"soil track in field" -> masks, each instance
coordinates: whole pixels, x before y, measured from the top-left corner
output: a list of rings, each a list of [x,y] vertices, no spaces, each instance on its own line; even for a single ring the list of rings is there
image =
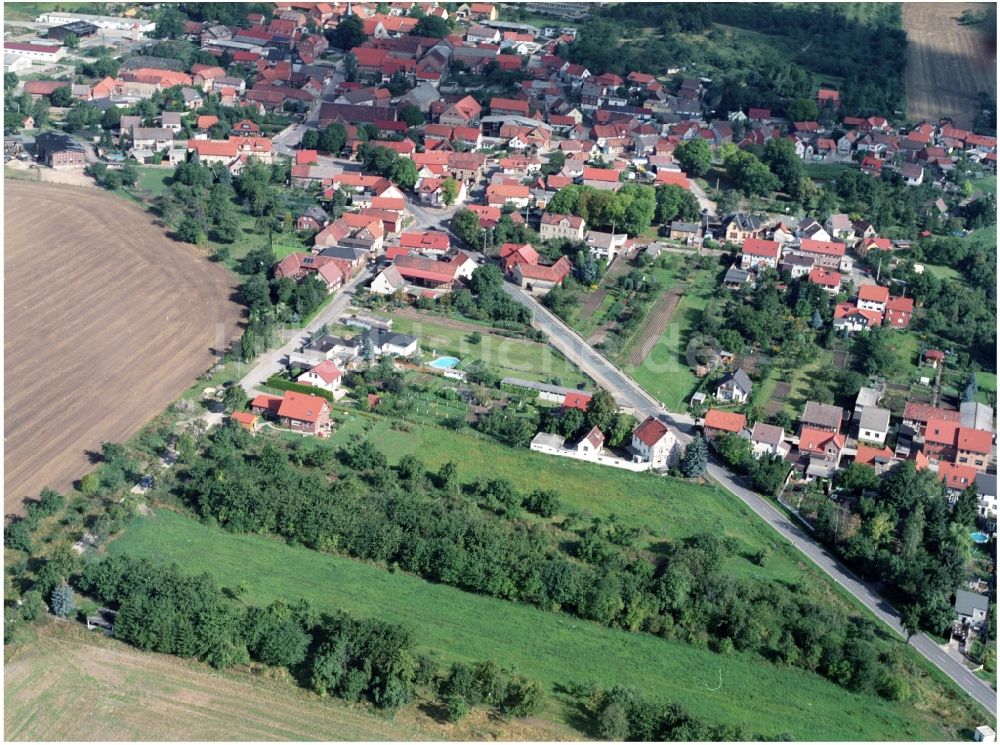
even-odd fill
[[[969,127],[979,112],[979,92],[987,92],[994,97],[997,83],[995,36],[987,33],[986,22],[969,26],[960,25],[957,20],[966,9],[981,14],[989,7],[984,3],[925,3],[910,2],[902,4],[903,27],[908,37],[906,78],[907,112],[909,119],[916,121],[927,120],[935,123],[939,118],[950,118],[962,127]]]
[[[666,328],[687,287],[680,286],[671,289],[656,301],[656,306],[650,311],[638,333],[638,342],[627,358],[629,365],[638,366],[645,360]]]
[[[36,497],[43,486],[63,491],[91,468],[87,452],[99,451],[101,441],[124,441],[176,398],[216,359],[215,351],[239,333],[241,307],[234,299],[236,278],[221,265],[212,263],[194,247],[171,240],[147,212],[119,197],[100,190],[7,179],[5,215],[5,512],[21,512],[23,497]]]

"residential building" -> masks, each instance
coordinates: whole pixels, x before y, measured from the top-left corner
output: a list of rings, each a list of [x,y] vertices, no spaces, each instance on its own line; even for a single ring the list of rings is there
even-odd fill
[[[837,406],[808,401],[805,406],[801,419],[802,427],[834,433],[839,432],[843,417],[843,409]]]
[[[752,390],[752,383],[746,374],[742,369],[738,369],[733,372],[726,375],[719,384],[716,390],[716,398],[722,401],[726,401],[738,403],[745,403],[748,399]]]
[[[663,422],[651,416],[645,420],[633,431],[630,450],[635,462],[647,462],[653,470],[667,468],[678,460],[678,444],[675,436]]]
[[[556,239],[566,239],[583,242],[585,225],[583,218],[572,215],[564,215],[552,213],[544,213],[541,218],[539,233],[543,240]]]
[[[597,260],[603,260],[610,264],[615,258],[629,243],[627,234],[617,234],[594,231],[587,231],[584,241],[592,257]]]
[[[744,414],[713,409],[709,409],[704,420],[703,431],[706,439],[713,440],[720,436],[728,433],[739,434],[746,426],[746,418]]]
[[[277,412],[278,420],[282,426],[293,431],[322,436],[328,435],[331,429],[330,416],[331,409],[327,400],[319,396],[291,391],[286,391]]]
[[[763,233],[766,226],[765,219],[761,216],[736,213],[724,219],[724,240],[729,243],[740,244],[748,239],[759,238]]]
[[[859,422],[858,440],[880,445],[884,445],[889,430],[890,410],[875,406],[866,406],[862,411]]]
[[[913,298],[900,297],[890,297],[886,305],[885,318],[886,323],[894,328],[904,328],[908,327],[913,311],[914,303]]]
[[[785,433],[783,428],[761,422],[756,422],[751,432],[750,440],[754,457],[759,458],[766,454],[775,455],[782,458],[786,458],[790,451],[790,446],[784,442]]]
[[[858,288],[857,305],[858,309],[873,310],[883,314],[885,312],[889,301],[889,292],[888,288],[877,285],[862,285]]]
[[[986,620],[989,609],[989,596],[973,593],[963,590],[957,590],[954,607],[958,623],[977,632]]]
[[[745,271],[758,270],[764,267],[776,270],[781,253],[781,246],[778,242],[755,238],[746,238],[743,242],[741,257],[741,268]]]
[[[342,372],[332,360],[325,360],[298,376],[297,382],[326,390],[332,393],[340,387]]]
[[[947,410],[924,403],[916,402],[906,402],[902,419],[902,425],[921,438],[925,433],[927,424],[933,420],[957,423],[961,422],[960,412]]]

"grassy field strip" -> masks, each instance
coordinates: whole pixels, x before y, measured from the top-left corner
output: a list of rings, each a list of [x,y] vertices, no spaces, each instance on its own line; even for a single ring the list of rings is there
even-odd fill
[[[638,366],[625,366],[624,370],[649,393],[659,399],[671,410],[679,410],[697,385],[697,379],[687,362],[685,352],[693,328],[713,291],[706,276],[694,277],[674,311],[667,327],[642,364]],[[667,289],[672,285],[664,283]]]
[[[130,554],[177,562],[187,572],[207,571],[226,587],[245,580],[250,586],[247,602],[261,605],[277,598],[305,597],[321,609],[344,608],[360,615],[375,615],[408,625],[421,647],[439,651],[442,661],[492,658],[543,682],[551,693],[556,685],[593,679],[606,685],[628,684],[682,704],[699,716],[746,725],[752,732],[772,736],[786,731],[801,740],[821,734],[828,738],[867,740],[895,736],[936,740],[946,735],[931,717],[903,706],[849,693],[815,675],[792,668],[775,667],[743,655],[722,656],[686,644],[606,628],[570,617],[428,583],[415,577],[295,547],[264,537],[232,534],[162,510],[149,518],[138,518],[110,548],[113,554]],[[546,715],[564,722],[571,714],[551,698]],[[721,673],[723,686],[713,691]]]
[[[568,739],[574,735],[563,727],[539,721],[508,726],[476,713],[460,725],[439,724],[412,706],[389,718],[364,705],[353,705],[334,699],[323,699],[289,683],[285,676],[258,676],[240,668],[220,673],[202,664],[162,654],[146,653],[71,624],[54,622],[39,631],[39,637],[8,650],[5,671],[5,734],[7,741],[240,740],[462,740],[508,738],[531,740]]]

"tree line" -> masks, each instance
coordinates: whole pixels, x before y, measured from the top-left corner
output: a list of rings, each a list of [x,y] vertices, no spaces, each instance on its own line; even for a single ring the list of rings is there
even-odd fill
[[[108,558],[88,565],[77,582],[81,590],[118,610],[113,626],[115,637],[140,649],[196,658],[220,669],[255,661],[271,667],[285,667],[317,694],[352,701],[365,701],[381,709],[396,709],[412,700],[416,685],[429,685],[440,690],[453,720],[461,718],[471,705],[491,706],[505,717],[523,717],[535,712],[543,700],[538,682],[508,672],[488,661],[472,665],[456,664],[443,676],[429,657],[416,653],[413,635],[403,626],[376,618],[356,618],[342,611],[319,613],[305,600],[289,603],[279,599],[265,607],[240,605],[232,598],[244,589],[222,590],[208,574],[186,575],[174,564],[167,565],[127,555]]]
[[[712,533],[698,534],[663,548],[658,565],[632,547],[638,532],[613,519],[582,524],[567,516],[561,524],[574,538],[561,542],[537,523],[520,517],[525,508],[551,514],[559,497],[521,493],[504,478],[482,478],[462,485],[451,462],[431,473],[418,458],[407,456],[394,468],[372,443],[358,439],[336,452],[336,470],[326,444],[317,445],[309,465],[272,443],[253,453],[248,433],[229,426],[219,429],[204,454],[187,469],[178,495],[203,516],[234,532],[275,533],[313,549],[341,552],[354,558],[397,566],[427,579],[470,591],[562,611],[607,625],[690,640],[706,634],[717,651],[753,653],[819,673],[852,690],[894,698],[908,695],[897,663],[871,623],[810,598],[804,587],[752,581],[729,574],[723,564],[739,548],[736,541]],[[328,475],[340,471],[341,476],[331,484]],[[753,560],[765,564],[767,552]]]

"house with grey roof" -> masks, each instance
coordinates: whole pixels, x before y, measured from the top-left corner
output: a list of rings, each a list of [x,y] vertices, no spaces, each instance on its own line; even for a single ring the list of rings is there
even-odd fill
[[[761,422],[756,422],[750,434],[750,440],[754,457],[759,458],[766,454],[770,454],[785,458],[790,450],[790,445],[784,442],[785,433],[783,428]]]
[[[725,288],[733,290],[739,290],[746,284],[749,279],[750,273],[738,268],[734,265],[728,269],[723,279],[723,284]]]
[[[722,401],[726,401],[738,403],[745,403],[749,397],[752,390],[752,383],[746,374],[742,369],[738,369],[723,378],[716,390],[716,398]]]
[[[875,406],[868,406],[863,409],[859,422],[858,440],[873,443],[880,446],[884,445],[889,430],[890,410]]]
[[[805,406],[801,421],[804,427],[835,433],[839,432],[843,417],[843,410],[837,406],[808,401]]]
[[[992,407],[975,401],[969,401],[960,403],[960,414],[962,426],[968,428],[991,432],[994,432],[993,421],[994,413]]]
[[[441,96],[437,88],[430,83],[424,82],[409,91],[402,97],[400,102],[402,105],[411,104],[426,113],[429,109],[432,103],[440,100]]]
[[[859,420],[865,408],[877,406],[881,399],[881,393],[878,389],[866,386],[862,386],[857,395],[853,415],[854,420]]]
[[[988,529],[995,530],[996,526],[997,508],[997,474],[977,473],[975,479],[975,484],[979,497],[979,514],[988,521],[992,525],[987,525]]]
[[[957,589],[954,608],[958,622],[974,631],[978,631],[987,617],[989,606],[989,600],[988,596]]]

